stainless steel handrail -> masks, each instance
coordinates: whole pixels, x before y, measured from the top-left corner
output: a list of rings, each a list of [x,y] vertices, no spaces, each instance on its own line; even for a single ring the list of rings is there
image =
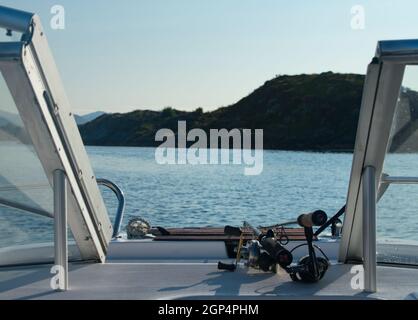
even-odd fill
[[[387,174],[383,173],[381,178],[380,185],[378,191],[377,197],[377,201],[379,201],[383,196],[391,184],[418,184],[418,177],[402,176],[390,176]]]
[[[388,176],[386,175],[382,177],[381,182],[387,184],[418,184],[418,177],[400,176]]]
[[[54,170],[53,179],[54,201],[53,199],[54,213],[54,258],[55,266],[59,268],[59,278],[57,287],[53,289],[60,291],[65,291],[69,289],[68,280],[68,233],[67,229],[68,219],[68,205],[67,207],[68,191],[67,178],[64,170]]]
[[[366,166],[362,176],[363,186],[362,184],[363,218],[363,255],[364,277],[364,291],[371,293],[376,292],[376,189],[375,168],[371,166]]]
[[[125,206],[125,197],[123,191],[120,189],[121,188],[111,181],[106,179],[96,179],[97,183],[110,189],[114,192],[118,200],[118,207],[116,213],[113,230],[113,234],[112,237],[115,238],[117,237],[120,231],[121,224],[123,219]]]
[[[125,207],[125,197],[123,191],[116,184],[109,180],[105,179],[97,179],[97,183],[108,188],[114,192],[118,200],[118,205],[114,223],[113,228],[113,238],[117,237],[120,231],[121,225],[123,219]],[[3,205],[12,208],[28,212],[42,216],[50,218],[54,218],[54,214],[47,211],[13,201],[2,198],[0,198],[0,205]]]

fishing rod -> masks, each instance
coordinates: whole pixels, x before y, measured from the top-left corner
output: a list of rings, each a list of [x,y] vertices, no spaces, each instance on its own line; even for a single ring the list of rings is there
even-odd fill
[[[345,213],[346,209],[346,204],[339,209],[335,215],[330,218],[325,224],[321,226],[315,231],[314,236],[319,236],[326,229],[331,226],[332,234],[332,235],[336,235],[336,231],[335,230],[339,223],[341,229],[342,222],[339,218]],[[298,220],[291,220],[289,221],[283,222],[269,226],[260,226],[259,228],[271,229],[279,227],[282,227],[290,225],[298,224]]]
[[[304,228],[304,231],[308,248],[308,256],[303,257],[299,262],[297,266],[288,268],[287,272],[289,273],[292,280],[306,282],[316,282],[323,278],[329,266],[328,260],[321,257],[317,257],[313,243],[314,236],[313,227],[316,226],[321,227],[327,223],[328,218],[325,212],[321,210],[318,210],[312,213],[300,215],[297,220],[299,225]]]
[[[256,240],[249,241],[245,247],[248,261],[247,266],[261,269],[266,272],[271,271],[275,271],[277,264],[288,273],[293,281],[312,282],[316,282],[323,278],[329,266],[328,260],[320,249],[325,258],[316,256],[315,248],[319,248],[313,244],[314,235],[313,226],[324,226],[327,222],[328,218],[325,212],[320,209],[311,213],[305,214],[301,214],[295,221],[299,226],[303,227],[306,239],[306,245],[308,248],[308,255],[299,260],[296,265],[292,265],[293,259],[292,251],[298,247],[296,247],[290,251],[282,245],[271,228],[265,234],[245,220],[243,228],[250,229]],[[243,229],[234,227],[228,226],[224,229],[226,235],[240,236],[240,240],[237,249],[237,256],[234,264],[218,263],[218,269],[222,270],[235,271],[243,249]]]
[[[270,228],[265,235],[257,228],[253,227],[250,223],[244,221],[244,226],[250,228],[253,232],[261,246],[261,248],[266,251],[261,253],[259,259],[259,264],[260,268],[264,271],[268,271],[274,264],[278,264],[284,268],[288,266],[292,263],[293,259],[292,255],[287,249],[282,246],[276,237],[274,231]]]
[[[320,235],[324,230],[330,226],[334,229],[336,224],[339,223],[341,224],[341,220],[339,218],[345,213],[346,209],[346,205],[344,205],[338,212],[325,223],[317,229],[315,233],[313,234],[316,236]],[[334,235],[335,234],[335,230],[331,233]]]
[[[237,236],[239,237],[239,241],[237,249],[236,260],[235,258],[235,263],[229,264],[218,262],[218,269],[221,270],[235,271],[239,262],[241,258],[241,252],[243,245],[244,239],[244,235],[243,231],[239,228],[234,227],[230,226],[226,226],[224,229],[224,234],[230,236]]]

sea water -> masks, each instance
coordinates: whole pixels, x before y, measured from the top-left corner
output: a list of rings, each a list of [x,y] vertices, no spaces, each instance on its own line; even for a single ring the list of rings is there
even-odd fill
[[[243,165],[161,165],[155,162],[155,148],[125,147],[86,147],[97,178],[105,178],[114,182],[123,189],[126,199],[126,205],[122,231],[131,217],[141,217],[149,221],[153,226],[170,227],[197,227],[233,225],[240,226],[245,219],[255,225],[269,225],[296,219],[299,214],[321,209],[331,216],[343,206],[346,200],[352,160],[352,153],[324,153],[277,151],[264,150],[263,172],[259,175],[253,176],[244,175]],[[377,206],[377,225],[379,237],[412,240],[418,240],[418,185],[392,185],[387,191]],[[0,247],[20,244],[53,241],[52,220],[0,206]],[[388,170],[391,175],[410,175],[418,155],[392,155]],[[105,187],[100,187],[112,222],[118,205],[115,195]],[[43,194],[46,200],[45,209],[52,210],[51,190],[46,190]],[[40,200],[39,190],[34,188],[32,200]],[[28,192],[26,202],[30,197]]]

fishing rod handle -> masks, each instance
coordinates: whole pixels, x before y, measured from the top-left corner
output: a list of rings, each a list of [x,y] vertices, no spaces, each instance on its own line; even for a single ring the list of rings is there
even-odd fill
[[[315,226],[320,226],[324,225],[327,221],[328,218],[326,213],[322,210],[318,210],[311,213],[306,214],[302,214],[298,217],[297,221],[300,226],[303,227],[307,228]]]
[[[228,264],[220,262],[218,262],[218,269],[221,270],[234,271],[235,271],[237,266],[234,264]]]
[[[234,236],[241,236],[242,232],[240,228],[235,227],[227,225],[224,229],[224,233],[225,235]]]

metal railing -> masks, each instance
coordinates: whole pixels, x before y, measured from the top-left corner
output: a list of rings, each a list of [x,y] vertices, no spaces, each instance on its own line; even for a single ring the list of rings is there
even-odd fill
[[[120,231],[121,225],[123,219],[125,207],[125,197],[123,192],[118,185],[109,180],[105,179],[97,179],[98,185],[104,186],[108,188],[113,191],[116,196],[118,200],[118,205],[117,209],[114,223],[113,228],[113,233],[112,237],[115,238],[117,237]],[[2,198],[0,198],[0,205],[20,210],[38,215],[49,218],[54,218],[54,214],[45,210],[13,201]]]
[[[370,292],[376,292],[376,204],[384,194],[391,184],[418,184],[418,177],[398,176],[390,176],[383,173],[380,180],[380,186],[377,193],[376,186],[375,168],[370,166],[365,167],[362,175],[363,179],[363,248],[365,291]]]
[[[118,200],[118,205],[115,218],[113,229],[113,233],[112,237],[115,238],[117,237],[120,231],[121,224],[123,219],[125,206],[125,197],[123,192],[118,185],[117,185],[111,181],[106,179],[97,179],[98,186],[99,185],[101,185],[106,187],[113,191],[116,196]]]
[[[384,175],[383,177],[382,175],[381,183],[388,184],[418,184],[418,177],[406,177],[394,176],[390,176]]]
[[[59,281],[56,290],[60,290],[65,291],[69,289],[68,274],[68,235],[67,231],[68,213],[67,201],[68,195],[67,177],[64,171],[60,170],[55,170],[53,175],[54,205],[54,255],[55,267],[58,267]]]
[[[364,276],[364,291],[372,293],[376,292],[376,214],[376,181],[375,168],[371,166],[364,167],[362,178],[363,182],[362,195],[363,199],[363,254]]]

